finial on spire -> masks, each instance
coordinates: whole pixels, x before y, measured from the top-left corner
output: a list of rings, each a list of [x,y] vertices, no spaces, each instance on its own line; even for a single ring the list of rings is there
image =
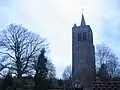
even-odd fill
[[[82,14],[81,25],[81,26],[86,25],[83,13]],[[83,9],[82,10],[83,12]]]

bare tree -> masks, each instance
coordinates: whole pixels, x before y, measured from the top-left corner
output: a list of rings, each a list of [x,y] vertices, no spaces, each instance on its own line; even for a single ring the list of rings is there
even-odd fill
[[[104,64],[107,65],[107,70],[110,76],[113,77],[114,77],[115,73],[116,73],[118,61],[117,62],[118,58],[114,52],[107,46],[103,44],[99,44],[98,46],[97,44],[96,51],[96,61],[97,67],[102,67],[100,66]]]
[[[48,79],[55,79],[56,75],[56,70],[54,65],[49,59],[47,63],[48,73],[48,77],[47,75]]]
[[[108,81],[110,79],[107,69],[107,65],[103,63],[102,65],[101,63],[101,66],[97,72],[97,77],[102,81]]]
[[[71,65],[70,65],[66,67],[62,75],[62,76],[64,80],[67,80],[71,79],[72,75],[72,69]]]
[[[18,79],[19,78],[24,74],[25,74],[29,73],[33,68],[33,65],[31,65],[35,62],[32,62],[36,59],[34,58],[37,58],[39,53],[40,53],[41,48],[46,47],[44,46],[48,46],[47,45],[46,39],[43,38],[38,35],[35,34],[29,31],[25,28],[20,25],[12,24],[10,24],[7,28],[1,31],[0,36],[1,37],[0,40],[0,50],[1,62],[3,63],[0,65],[4,67],[2,68],[8,68],[14,71],[12,72],[17,75]]]
[[[62,75],[63,79],[64,90],[65,89],[70,88],[72,85],[72,69],[71,65],[70,65],[66,66],[66,67]]]
[[[110,48],[103,44],[100,44],[96,46],[96,59],[97,65],[101,66],[102,64],[107,62],[108,61],[111,54]]]

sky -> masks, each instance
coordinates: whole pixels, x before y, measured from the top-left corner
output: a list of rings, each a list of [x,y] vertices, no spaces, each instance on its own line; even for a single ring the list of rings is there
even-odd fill
[[[21,24],[26,28],[31,31],[36,33],[46,38],[49,42],[50,46],[49,45],[50,49],[49,57],[55,65],[57,73],[57,77],[61,77],[64,70],[66,66],[71,64],[72,62],[72,28],[75,23],[79,26],[81,21],[81,14],[83,13],[85,18],[86,24],[91,26],[93,33],[94,41],[94,45],[102,43],[109,45],[112,50],[119,56],[120,52],[119,48],[120,44],[119,40],[120,36],[120,8],[120,1],[118,0],[0,0],[0,30],[4,29],[7,26],[11,23]]]

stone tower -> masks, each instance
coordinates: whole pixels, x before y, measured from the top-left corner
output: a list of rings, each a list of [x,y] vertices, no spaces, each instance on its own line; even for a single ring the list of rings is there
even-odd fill
[[[77,26],[75,23],[72,29],[72,77],[73,83],[79,82],[81,84],[79,85],[86,86],[90,86],[95,79],[95,55],[93,41],[93,34],[91,29],[89,25],[86,25],[83,13],[82,15],[81,24],[80,26]],[[90,87],[89,90],[91,90]]]

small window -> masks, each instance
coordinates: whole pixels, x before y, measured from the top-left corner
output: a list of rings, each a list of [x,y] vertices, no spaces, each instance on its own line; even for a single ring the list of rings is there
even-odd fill
[[[86,40],[87,38],[86,32],[84,32],[83,35],[83,40]]]
[[[78,33],[78,37],[77,35],[78,41],[81,41],[81,33]]]

